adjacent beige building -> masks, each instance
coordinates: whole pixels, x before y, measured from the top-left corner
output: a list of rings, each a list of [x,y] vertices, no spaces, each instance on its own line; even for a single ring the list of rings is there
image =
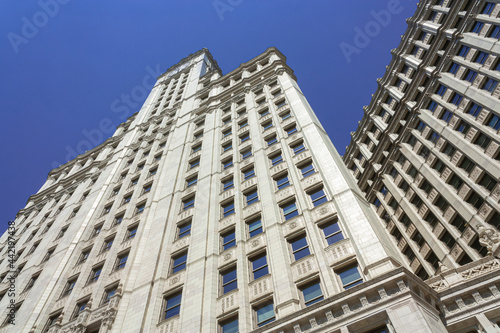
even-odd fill
[[[441,1],[420,1],[416,13],[408,21],[408,28],[397,48],[392,51],[393,58],[379,84],[370,104],[364,108],[364,115],[344,156],[344,161],[351,170],[365,196],[383,221],[382,225],[392,237],[391,242],[404,254],[406,263],[415,274],[430,283],[436,280],[436,276],[448,270],[462,270],[499,256],[500,230],[500,135],[500,87],[497,83],[500,79],[500,5],[498,1]],[[465,301],[458,301],[450,307],[461,308]],[[445,311],[451,312],[447,304]]]
[[[118,127],[114,135],[101,145],[50,172],[47,182],[16,216],[15,268],[19,273],[15,282],[15,326],[8,324],[9,287],[8,234],[1,236],[0,289],[0,312],[5,317],[0,332],[160,332],[304,332],[365,333],[444,332],[497,332],[499,315],[498,260],[492,255],[462,266],[443,268],[426,282],[411,272],[413,268],[366,199],[329,139],[301,91],[283,53],[271,47],[262,54],[224,75],[206,48],[192,54],[160,76],[140,111]]]

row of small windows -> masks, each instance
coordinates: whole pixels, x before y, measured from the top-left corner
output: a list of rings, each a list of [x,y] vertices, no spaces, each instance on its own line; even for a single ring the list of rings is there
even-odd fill
[[[260,302],[252,307],[254,326],[261,327],[274,321],[276,318],[273,300],[269,298]],[[318,302],[324,299],[322,288],[319,279],[298,286],[303,304],[305,306],[309,306]],[[348,289],[363,282],[358,266],[355,264],[335,270],[344,289]],[[164,297],[164,308],[162,320],[166,320],[180,314],[180,310],[182,298],[182,290],[179,290]],[[220,286],[221,294],[226,294],[238,288],[237,275],[237,266],[224,269],[220,273]],[[266,252],[251,259],[250,264],[254,280],[260,278],[269,274]],[[238,315],[230,315],[230,318],[223,319],[220,323],[220,331],[224,333],[235,333],[239,331]]]

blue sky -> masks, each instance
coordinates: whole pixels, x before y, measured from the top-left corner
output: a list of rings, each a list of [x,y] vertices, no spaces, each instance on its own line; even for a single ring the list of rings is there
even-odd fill
[[[0,168],[3,176],[0,205],[0,231],[6,230],[7,223],[26,203],[27,199],[43,185],[51,169],[110,136],[109,123],[115,128],[123,119],[124,114],[139,111],[142,87],[150,88],[154,82],[151,78],[188,55],[204,47],[209,49],[225,74],[272,46],[277,47],[287,58],[298,79],[300,86],[341,155],[350,141],[350,132],[355,130],[363,114],[362,107],[368,104],[377,86],[375,79],[382,76],[391,59],[390,50],[397,47],[406,28],[405,20],[415,12],[417,0],[359,0],[343,1],[321,0],[156,0],[134,1],[24,0],[4,3],[0,16],[0,103],[2,120],[0,126],[2,162]],[[135,95],[124,113],[115,113],[123,95]],[[108,132],[102,138],[95,133]]]

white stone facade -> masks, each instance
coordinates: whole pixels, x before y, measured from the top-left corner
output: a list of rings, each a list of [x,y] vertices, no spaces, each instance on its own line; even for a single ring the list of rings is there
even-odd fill
[[[492,272],[499,265],[495,258],[486,258],[480,267],[471,267],[465,271],[448,271],[426,284],[410,272],[401,254],[366,201],[300,90],[284,56],[274,47],[224,76],[206,48],[190,55],[161,76],[140,111],[119,127],[114,136],[96,148],[51,172],[47,182],[15,219],[17,261],[15,326],[4,323],[0,332],[160,332],[236,332],[281,332],[446,332],[445,323],[447,314],[474,321],[476,317],[458,312],[450,304],[465,291],[456,287],[461,280],[480,281],[492,294],[479,294],[478,305],[483,300],[495,305],[498,292]],[[8,270],[8,233],[0,237],[4,259],[0,264],[0,277]],[[8,313],[8,278],[4,278],[0,290],[3,315]]]

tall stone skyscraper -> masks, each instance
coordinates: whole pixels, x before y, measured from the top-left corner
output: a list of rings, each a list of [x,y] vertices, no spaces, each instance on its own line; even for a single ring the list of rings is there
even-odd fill
[[[0,305],[5,316],[0,332],[160,332],[343,332],[446,332],[450,314],[471,325],[488,321],[483,311],[487,304],[492,311],[498,308],[498,288],[488,282],[496,277],[497,261],[489,258],[482,267],[470,266],[460,271],[451,269],[427,283],[415,276],[341,159],[302,93],[284,56],[275,47],[223,75],[207,49],[203,49],[182,60],[160,77],[140,111],[118,127],[116,133],[101,145],[52,171],[46,183],[18,214],[13,226],[17,230],[14,247],[7,232],[1,239],[3,260],[0,265]],[[474,305],[464,298],[465,314],[448,305],[467,282],[472,286],[477,280],[483,284],[474,299],[485,301]],[[15,280],[15,298],[9,294],[12,268],[19,273]],[[16,250],[16,261],[9,261],[9,252]]]
[[[378,88],[368,106],[364,108],[364,115],[344,156],[344,161],[351,170],[365,196],[383,220],[383,225],[405,258],[412,271],[424,280],[450,270],[464,271],[464,267],[478,266],[493,260],[498,269],[500,238],[500,147],[500,87],[497,83],[500,79],[500,5],[498,1],[420,1],[414,16],[407,21],[409,26],[398,48],[392,50],[393,58],[384,75],[378,82]],[[457,305],[462,310],[464,301]]]

